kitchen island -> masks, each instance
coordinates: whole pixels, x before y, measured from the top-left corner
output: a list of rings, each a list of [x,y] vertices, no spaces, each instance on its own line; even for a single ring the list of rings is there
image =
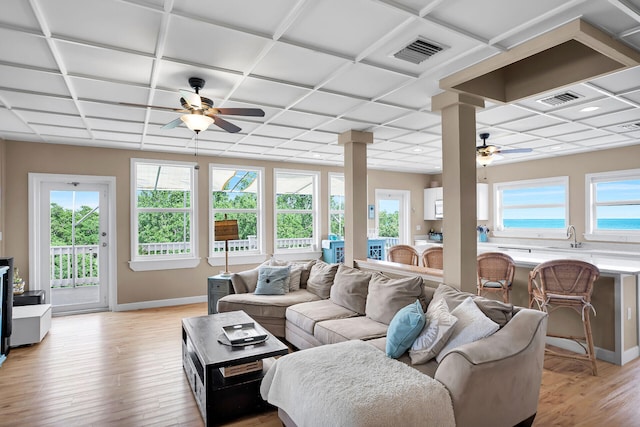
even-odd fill
[[[493,251],[506,253],[514,259],[517,267],[511,294],[511,303],[520,306],[528,306],[528,274],[537,264],[554,259],[578,259],[592,263],[600,269],[600,278],[595,282],[592,303],[596,311],[596,315],[591,314],[593,334],[598,359],[621,365],[640,357],[640,319],[639,315],[640,297],[640,253],[620,250],[611,250],[600,247],[570,248],[569,243],[544,245],[518,244],[488,242],[490,243],[478,243],[478,253]],[[550,314],[549,328],[550,332],[578,335],[582,334],[582,321],[575,312],[565,309],[560,309]],[[571,341],[548,338],[548,343],[574,351],[580,348]],[[415,246],[419,253],[429,247],[440,244],[433,241]],[[438,277],[430,273],[422,276],[430,282],[437,282]],[[394,267],[385,265],[387,271]],[[411,273],[405,270],[403,274]]]

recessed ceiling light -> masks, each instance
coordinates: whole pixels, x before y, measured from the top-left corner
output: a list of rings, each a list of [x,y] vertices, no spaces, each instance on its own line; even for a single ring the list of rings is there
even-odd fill
[[[311,156],[315,158],[320,158],[321,156],[320,154],[316,153],[315,153]]]
[[[551,145],[550,150],[558,150],[562,148],[562,146],[561,145],[555,145],[557,146],[552,146]]]
[[[424,150],[421,148],[415,148],[411,151],[418,153],[418,152],[422,152]]]
[[[597,106],[589,106],[591,107],[586,107],[580,110],[582,112],[588,112],[595,111],[601,108]]]

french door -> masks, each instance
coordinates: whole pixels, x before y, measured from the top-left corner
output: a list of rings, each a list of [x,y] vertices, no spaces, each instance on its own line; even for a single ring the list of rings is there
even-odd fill
[[[34,284],[39,289],[45,290],[46,301],[52,304],[53,313],[66,313],[83,311],[110,310],[110,266],[111,260],[110,247],[112,240],[110,222],[110,184],[95,179],[78,176],[73,177],[54,175],[43,176],[37,183],[32,200],[38,209],[33,213],[34,227],[33,251],[35,274],[29,276],[37,278]]]

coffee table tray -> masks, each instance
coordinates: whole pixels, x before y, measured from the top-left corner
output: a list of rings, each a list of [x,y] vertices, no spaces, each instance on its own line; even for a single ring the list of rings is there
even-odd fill
[[[253,322],[249,323],[243,323],[232,325],[222,327],[224,336],[232,346],[238,346],[249,345],[259,343],[264,341],[268,338],[268,334],[260,327]]]

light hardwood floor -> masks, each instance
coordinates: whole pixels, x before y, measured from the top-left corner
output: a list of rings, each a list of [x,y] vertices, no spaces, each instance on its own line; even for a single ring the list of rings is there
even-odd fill
[[[181,318],[206,314],[206,303],[183,306],[114,313],[97,313],[53,318],[51,331],[39,345],[12,349],[0,372],[0,426],[204,426],[182,369],[181,360]],[[640,426],[640,359],[621,367],[598,361],[599,377],[592,377],[586,365],[559,358],[546,358],[541,395],[535,426]],[[262,427],[281,426],[273,410],[261,415],[247,417],[228,425],[239,427],[258,426]]]

